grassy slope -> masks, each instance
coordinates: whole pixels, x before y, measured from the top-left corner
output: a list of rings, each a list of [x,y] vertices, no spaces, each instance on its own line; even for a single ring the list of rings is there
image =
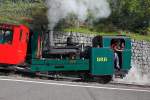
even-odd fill
[[[150,41],[150,35],[144,36],[146,35],[141,35],[133,33],[129,33],[123,32],[122,33],[114,32],[109,33],[99,32],[90,31],[89,29],[83,28],[68,28],[63,30],[66,32],[70,32],[70,31],[74,32],[78,32],[82,33],[91,34],[104,35],[125,35],[130,37],[136,40],[143,40]]]
[[[43,8],[43,2],[37,2],[39,3],[34,2],[36,3],[31,3],[19,1],[17,3],[13,3],[10,1],[5,3],[1,5],[0,6],[0,23],[7,23],[20,24],[20,23],[24,24],[28,24],[28,21],[34,19],[32,18],[33,16],[35,11],[33,11],[35,7],[37,10],[40,9],[42,6]]]

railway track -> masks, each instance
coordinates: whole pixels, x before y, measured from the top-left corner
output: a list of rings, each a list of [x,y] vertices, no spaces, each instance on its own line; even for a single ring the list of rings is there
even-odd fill
[[[86,81],[81,78],[70,77],[55,75],[48,75],[40,73],[37,73],[31,72],[27,69],[25,70],[16,66],[17,67],[10,67],[6,68],[0,67],[0,76],[13,76],[25,78],[27,77],[28,78],[35,79],[40,78],[38,79],[50,80],[48,79],[53,80],[62,81],[75,82],[79,82],[94,83],[100,83],[95,79],[96,80],[92,80]],[[136,87],[149,88],[150,88],[150,85],[140,85],[136,83],[125,83],[117,81],[118,82],[114,81],[110,81],[108,84],[112,85],[127,86],[132,87],[132,86]]]

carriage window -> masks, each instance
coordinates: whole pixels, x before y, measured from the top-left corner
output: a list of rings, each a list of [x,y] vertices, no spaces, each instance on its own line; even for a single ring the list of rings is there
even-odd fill
[[[1,29],[0,31],[0,44],[3,40],[3,37],[4,33]]]
[[[0,29],[0,43],[3,44],[7,43],[10,44],[12,43],[13,35],[12,31],[10,30],[4,30]]]

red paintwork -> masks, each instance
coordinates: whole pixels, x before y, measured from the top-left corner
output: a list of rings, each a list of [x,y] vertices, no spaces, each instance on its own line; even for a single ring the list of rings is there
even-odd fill
[[[0,63],[5,64],[20,64],[24,62],[26,57],[27,47],[28,40],[29,36],[29,30],[26,26],[22,25],[17,25],[19,26],[13,25],[9,25],[11,29],[12,31],[13,29],[13,37],[12,44],[0,44]],[[21,34],[22,31],[22,36]],[[4,26],[3,28],[5,28]]]

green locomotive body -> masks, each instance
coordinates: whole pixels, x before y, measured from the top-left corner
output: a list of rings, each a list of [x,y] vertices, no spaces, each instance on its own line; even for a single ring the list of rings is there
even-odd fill
[[[120,71],[123,71],[128,72],[128,71],[131,67],[131,40],[129,37],[123,36],[98,36],[96,37],[100,37],[101,40],[100,41],[96,40],[96,42],[93,42],[93,47],[90,47],[84,51],[78,50],[79,48],[75,46],[57,47],[52,47],[47,51],[40,50],[44,53],[44,57],[42,53],[41,57],[37,57],[38,47],[37,48],[38,39],[39,35],[40,37],[44,37],[40,35],[42,34],[35,34],[37,35],[32,37],[34,37],[32,41],[33,42],[31,48],[33,49],[32,50],[31,69],[33,71],[40,71],[44,72],[48,71],[63,72],[73,72],[71,71],[78,72],[83,71],[88,73],[94,76],[98,76],[111,75],[115,74],[114,59],[114,53],[111,47],[112,42],[113,40],[120,41],[124,42],[125,46],[122,52],[119,53],[120,64],[121,68]],[[88,53],[83,53],[88,55],[88,57],[81,57],[81,54],[86,51],[88,51]],[[95,44],[100,45],[102,46],[100,47],[94,46]],[[56,55],[57,56],[59,55],[61,57],[55,58],[55,55]],[[51,55],[54,55],[54,56],[50,57]],[[42,46],[42,48],[40,47],[42,50],[43,48]],[[43,43],[43,41],[40,42]],[[72,56],[72,57],[69,56],[73,55]],[[65,57],[63,56],[66,55]]]

